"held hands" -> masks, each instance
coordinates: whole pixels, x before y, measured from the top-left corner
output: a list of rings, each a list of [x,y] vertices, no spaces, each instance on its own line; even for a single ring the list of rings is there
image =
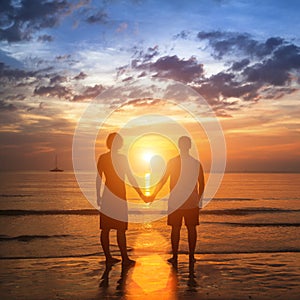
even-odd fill
[[[100,210],[102,202],[102,197],[99,195],[97,195],[97,202],[98,210]]]
[[[142,193],[141,198],[145,203],[152,203],[154,201],[155,197],[155,195],[153,195],[147,196],[143,194]]]

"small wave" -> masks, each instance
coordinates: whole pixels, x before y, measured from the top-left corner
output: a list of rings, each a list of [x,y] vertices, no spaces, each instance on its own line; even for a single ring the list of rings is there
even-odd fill
[[[200,215],[244,215],[253,214],[276,213],[296,213],[300,212],[300,209],[291,209],[269,208],[264,207],[260,208],[255,207],[255,208],[249,207],[251,208],[220,209],[212,210],[208,210],[204,209],[200,210]],[[73,210],[0,210],[0,216],[15,216],[38,215],[98,215],[99,211],[95,209],[77,209]],[[130,210],[129,214],[133,215],[144,214],[157,214],[166,215],[168,211],[162,210],[150,210],[147,208],[139,210]]]
[[[83,257],[100,256],[104,256],[104,254],[100,252],[95,252],[97,253],[78,254],[70,255],[58,255],[40,256],[4,256],[0,257],[0,260],[6,260],[23,259],[45,259],[64,258],[78,258]]]
[[[27,242],[38,239],[43,239],[60,238],[65,238],[70,236],[72,235],[25,235],[17,236],[13,237],[4,235],[0,235],[0,242],[3,241],[14,241],[14,240],[23,242]]]
[[[200,214],[209,215],[241,215],[256,214],[275,213],[295,213],[300,212],[300,210],[298,209],[288,209],[272,208],[268,208],[262,207],[260,208],[244,208],[228,209],[210,210],[206,210],[204,209],[200,211]]]
[[[9,197],[7,198],[14,197],[30,197],[34,195],[26,194],[0,194],[0,197]]]
[[[95,209],[81,209],[83,210],[77,209],[79,210],[0,210],[0,215],[7,216],[16,216],[35,215],[97,215],[100,213]]]
[[[257,198],[241,198],[239,197],[235,198],[231,198],[225,197],[227,198],[213,198],[212,202],[213,201],[249,201],[260,200]]]
[[[300,227],[300,223],[249,223],[231,222],[208,222],[204,221],[206,222],[201,222],[201,224],[212,224],[229,226],[246,227]]]
[[[255,254],[266,254],[270,253],[274,254],[281,253],[299,253],[300,249],[279,249],[277,250],[262,250],[230,251],[231,250],[225,251],[196,251],[195,254],[202,255],[211,255],[209,254],[218,255],[232,255]],[[36,256],[4,256],[0,257],[0,260],[17,260],[42,259],[60,259],[67,258],[65,259],[72,258],[93,257],[97,256],[104,257],[104,253],[100,252],[96,252],[94,253],[90,253],[63,255]],[[190,253],[187,251],[182,251],[182,250],[178,253],[187,255]],[[148,253],[153,253],[153,251],[152,251]]]
[[[261,200],[273,200],[271,201],[276,200],[300,200],[300,197],[279,197],[281,198],[275,197],[268,197],[266,198],[261,198]]]
[[[295,200],[300,200],[300,198],[298,197],[269,197],[257,198],[253,198],[233,197],[221,197],[219,198],[213,198],[212,201],[248,201],[270,201],[270,200],[274,201],[274,200],[278,201]]]

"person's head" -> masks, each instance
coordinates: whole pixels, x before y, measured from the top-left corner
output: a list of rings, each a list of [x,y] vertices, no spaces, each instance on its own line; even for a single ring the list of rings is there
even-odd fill
[[[106,140],[106,144],[108,149],[111,150],[119,150],[123,145],[123,139],[120,134],[119,134],[115,132],[110,134],[109,134]]]
[[[181,152],[188,152],[191,147],[191,139],[187,136],[181,136],[178,140],[178,146]]]

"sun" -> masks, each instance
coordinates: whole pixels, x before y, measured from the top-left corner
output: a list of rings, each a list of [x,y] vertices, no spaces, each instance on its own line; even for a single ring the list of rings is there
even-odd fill
[[[153,165],[153,158],[160,157],[166,162],[170,159],[178,154],[177,146],[168,137],[158,134],[150,133],[140,136],[131,143],[129,148],[128,155],[128,159],[130,166],[135,174],[144,178],[145,174],[151,172]]]
[[[154,155],[155,154],[151,151],[145,151],[142,155],[143,160],[148,163],[150,163],[152,158]]]

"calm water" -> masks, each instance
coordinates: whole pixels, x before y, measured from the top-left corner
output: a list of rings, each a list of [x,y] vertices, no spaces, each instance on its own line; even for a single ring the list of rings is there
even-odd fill
[[[43,172],[1,172],[0,177],[0,239],[1,243],[0,254],[1,259],[14,258],[41,258],[78,257],[92,255],[104,255],[99,245],[99,221],[97,212],[81,193],[72,172],[57,173]],[[222,254],[229,253],[287,253],[300,251],[300,195],[299,191],[300,181],[300,174],[226,174],[221,187],[216,196],[200,213],[201,224],[198,228],[198,235],[197,252]],[[130,224],[128,232],[128,247],[143,252],[150,252],[163,253],[170,250],[169,239],[170,228],[166,226],[166,218],[155,221],[138,224]],[[149,236],[159,235],[161,240],[160,244],[138,240],[139,233],[149,234]],[[182,253],[187,252],[187,236],[183,228],[180,247]],[[112,248],[117,250],[116,241],[113,235],[111,242]],[[89,188],[94,189],[94,180]]]

